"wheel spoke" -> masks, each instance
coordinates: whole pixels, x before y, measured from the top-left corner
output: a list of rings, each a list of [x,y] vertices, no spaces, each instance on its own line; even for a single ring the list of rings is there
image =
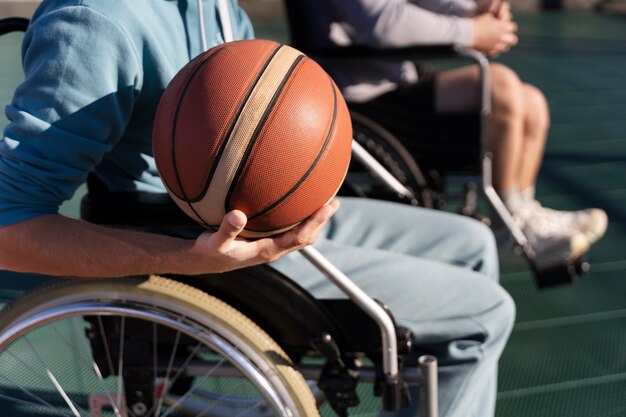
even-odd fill
[[[0,394],[0,398],[5,400],[33,407],[41,408],[54,413],[69,417],[72,417],[63,411],[53,407],[52,408],[45,406],[41,405],[41,404],[13,397],[2,394]]]
[[[1,374],[0,373],[0,378],[1,378],[12,386],[16,387],[25,394],[31,398],[39,403],[40,408],[42,406],[49,410],[66,416],[71,417],[70,415],[61,410],[59,410],[48,402],[43,399],[25,388],[20,384],[13,380]],[[19,399],[0,394],[0,397],[16,402],[18,402],[37,405],[37,404],[32,402]]]
[[[120,339],[119,344],[118,371],[117,396],[118,404],[118,408],[121,409],[122,407],[122,401],[123,365],[124,346],[125,328],[125,316],[120,316]]]
[[[165,380],[165,391],[169,390],[169,378],[175,357],[175,354],[177,350],[180,337],[181,333],[177,332],[172,350],[165,377],[164,382]],[[163,395],[159,398],[155,416],[158,417],[160,416],[160,412],[163,404]]]
[[[193,358],[201,346],[201,343],[199,343],[188,356],[179,369],[172,379],[170,383],[167,383],[167,378],[165,383],[170,386],[174,384],[178,379],[187,366]],[[158,405],[155,403],[149,410],[146,414],[149,415],[154,409]],[[156,375],[157,369],[156,358],[154,358],[154,375]],[[162,417],[164,417],[170,413],[171,409],[165,413]],[[183,395],[185,396],[188,395],[189,391]],[[163,399],[165,392],[161,396]]]
[[[48,376],[53,383],[55,387],[60,394],[76,417],[81,417],[81,415],[78,411],[76,407],[60,384],[59,383],[56,378],[49,369],[45,369]]]
[[[188,365],[202,346],[200,342],[196,346],[181,365],[169,384],[170,386],[174,384],[182,374]]]
[[[194,417],[202,417],[206,416],[208,412],[209,412],[216,407],[216,406],[224,401],[223,399],[218,399],[215,403],[208,406]],[[242,381],[238,383],[224,394],[223,396],[226,397],[230,395],[234,392],[242,385],[247,381],[244,378]]]
[[[116,417],[122,417],[118,407],[108,387],[96,362],[87,357],[83,352],[78,352],[77,343],[71,343],[59,330],[57,325],[51,325],[52,329],[69,349],[73,350],[75,356],[83,359],[94,371],[102,388],[105,392],[111,405],[114,410]],[[74,328],[77,335],[81,334],[81,332],[78,321],[79,319],[76,317],[71,320]]]
[[[171,412],[175,410],[178,405],[180,404],[194,392],[195,392],[198,386],[193,386],[182,396],[173,403],[162,417],[167,417]],[[224,358],[218,362],[201,377],[206,378],[210,376],[224,363]]]
[[[44,370],[48,378],[53,384],[55,388],[59,393],[67,404],[70,409],[76,417],[81,417],[81,413],[87,413],[81,408],[76,406],[63,389],[54,375],[50,370],[41,356],[37,350],[36,350],[27,336],[24,336],[24,340]],[[32,368],[28,367],[34,374],[39,375],[39,373],[35,372]],[[80,408],[80,413],[78,412],[78,408]],[[22,360],[21,363],[25,364]]]
[[[97,318],[100,334],[101,339],[102,339],[105,352],[109,369],[109,374],[112,375],[114,374],[114,370],[112,358],[109,348],[108,342],[102,321],[102,317],[98,314]]]

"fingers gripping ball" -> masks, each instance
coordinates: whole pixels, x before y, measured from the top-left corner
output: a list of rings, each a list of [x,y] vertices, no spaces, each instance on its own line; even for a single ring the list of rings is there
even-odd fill
[[[178,73],[164,92],[157,111],[153,132],[153,149],[157,166],[166,188],[178,206],[199,223],[207,227],[217,228],[226,212],[235,209],[243,211],[249,219],[242,237],[262,237],[284,232],[306,219],[335,195],[345,177],[349,165],[352,135],[350,117],[344,100],[333,81],[317,64],[293,48],[270,41],[260,40],[247,40],[222,44],[195,58]]]

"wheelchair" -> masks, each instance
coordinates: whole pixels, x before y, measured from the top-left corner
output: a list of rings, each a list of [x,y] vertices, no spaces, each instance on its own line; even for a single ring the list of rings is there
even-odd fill
[[[412,350],[410,331],[396,325],[390,310],[365,294],[316,250],[308,246],[301,254],[347,295],[346,299],[318,300],[268,265],[201,277],[169,276],[143,276],[98,280],[61,279],[27,293],[7,305],[0,314],[0,410],[11,416],[59,415],[72,417],[261,416],[306,417],[319,415],[318,407],[325,401],[340,417],[358,403],[357,384],[370,381],[385,410],[397,410],[410,403],[409,385],[419,385],[421,416],[437,417],[437,361],[425,353],[413,364],[406,361]],[[197,225],[176,207],[167,194],[106,192],[94,176],[88,180],[89,193],[81,200],[81,216],[84,220],[113,227],[197,229]],[[13,18],[0,20],[0,34],[27,29],[28,19]]]
[[[428,139],[398,137],[376,120],[376,114],[360,103],[348,103],[352,118],[354,135],[352,166],[339,194],[389,200],[441,210],[451,201],[460,200],[459,213],[479,220],[489,225],[494,221],[500,222],[510,234],[515,245],[515,253],[525,258],[539,288],[547,288],[579,280],[590,268],[586,253],[576,259],[547,264],[534,250],[495,190],[492,183],[492,156],[487,150],[488,126],[487,119],[491,111],[489,69],[489,62],[481,52],[457,45],[433,45],[397,48],[376,48],[363,45],[343,46],[326,46],[319,43],[315,35],[319,31],[310,20],[316,6],[306,0],[285,0],[290,40],[291,44],[317,61],[322,67],[387,62],[468,61],[477,65],[480,71],[480,107],[477,112],[451,115],[451,120],[437,119],[437,115],[415,115],[416,121],[426,119],[428,128],[420,134]],[[490,209],[489,215],[482,214],[479,207],[482,196]],[[448,125],[445,133],[436,129],[437,123]]]
[[[326,401],[339,416],[347,416],[347,409],[358,404],[357,383],[370,382],[387,410],[397,410],[409,403],[408,385],[420,384],[421,416],[437,417],[437,364],[434,356],[420,355],[417,366],[402,365],[412,349],[409,330],[396,326],[391,311],[365,294],[314,249],[305,247],[302,254],[348,295],[349,299],[318,300],[282,274],[265,266],[199,277],[157,276],[99,280],[62,280],[31,291],[9,304],[0,315],[0,378],[4,384],[0,390],[0,407],[17,416],[28,416],[43,412],[73,416],[283,416],[318,416],[318,404]],[[103,194],[91,192],[82,199],[80,216],[89,221],[114,227],[197,228],[172,202],[167,194],[117,193]]]

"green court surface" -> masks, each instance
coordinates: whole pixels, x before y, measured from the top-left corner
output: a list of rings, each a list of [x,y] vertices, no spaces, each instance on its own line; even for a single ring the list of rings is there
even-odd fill
[[[503,268],[502,283],[516,301],[518,312],[516,326],[501,360],[497,416],[626,416],[626,351],[625,347],[626,312],[626,135],[626,16],[545,14],[540,16],[525,16],[519,19],[521,39],[519,47],[502,58],[503,62],[515,68],[523,79],[542,88],[551,107],[552,127],[538,184],[538,197],[545,205],[561,209],[575,209],[592,206],[604,208],[611,219],[607,235],[590,251],[591,271],[583,280],[572,285],[543,291],[536,290],[527,271]]]
[[[522,79],[537,86],[546,94],[551,109],[552,127],[537,189],[538,197],[545,205],[560,209],[576,209],[593,206],[603,208],[609,213],[610,223],[608,233],[590,252],[592,269],[583,280],[574,284],[546,290],[537,290],[530,273],[524,265],[502,267],[502,285],[515,299],[518,311],[515,328],[501,361],[496,415],[500,417],[626,417],[626,16],[603,14],[580,14],[546,13],[516,16],[520,27],[520,45],[498,60],[516,69]],[[0,297],[11,298],[38,279],[0,273],[1,284]],[[254,22],[258,37],[286,41],[284,22]],[[360,390],[362,404],[350,413],[355,416],[377,416],[378,404],[367,385]],[[76,215],[76,199],[62,209],[66,214]],[[2,55],[11,45],[3,43],[0,47]],[[0,82],[10,76],[5,72],[0,72]],[[6,102],[6,92],[0,89],[0,99]],[[333,413],[325,408],[322,413],[328,417]],[[5,69],[4,60],[0,71],[14,71]]]
[[[531,273],[523,266],[502,265],[501,284],[516,299],[517,318],[514,330],[500,363],[498,397],[496,413],[497,417],[611,417],[626,416],[626,107],[626,15],[545,13],[517,16],[521,44],[497,60],[515,69],[523,80],[539,87],[545,94],[550,105],[552,125],[545,157],[537,186],[538,199],[547,206],[559,209],[578,209],[586,207],[601,207],[609,213],[610,223],[607,234],[590,252],[591,270],[583,280],[574,284],[546,290],[537,290]],[[369,395],[352,415],[376,417],[376,400]],[[275,23],[256,24],[257,36],[286,40],[286,35],[275,36]]]

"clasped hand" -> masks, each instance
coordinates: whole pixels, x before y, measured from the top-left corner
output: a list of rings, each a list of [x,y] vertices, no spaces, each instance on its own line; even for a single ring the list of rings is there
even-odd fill
[[[509,2],[498,0],[489,0],[478,7],[474,10],[472,18],[474,23],[474,28],[473,47],[478,50],[490,56],[495,56],[507,51],[518,42],[517,31],[517,24],[512,21],[512,15]]]

